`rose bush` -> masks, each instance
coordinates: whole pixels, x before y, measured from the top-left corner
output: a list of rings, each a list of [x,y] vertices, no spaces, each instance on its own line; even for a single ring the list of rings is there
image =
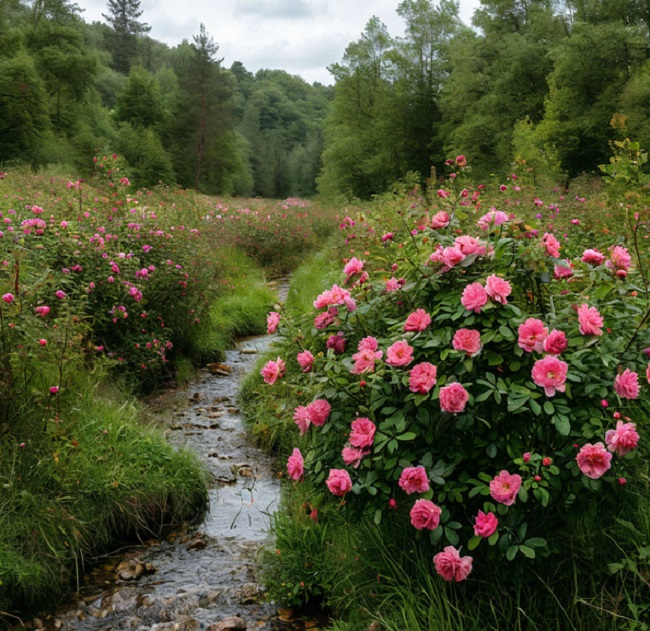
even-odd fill
[[[430,208],[416,200],[361,223],[346,218],[343,224],[352,256],[342,264],[340,282],[316,298],[313,312],[301,318],[280,317],[279,330],[283,338],[275,350],[288,369],[268,388],[280,388],[296,407],[295,444],[304,456],[304,483],[330,490],[333,502],[345,503],[351,519],[371,517],[377,523],[395,512],[411,515],[415,533],[426,531],[438,553],[436,567],[446,580],[463,580],[479,560],[460,556],[456,546],[482,550],[484,556],[529,557],[553,552],[552,536],[562,528],[571,512],[588,503],[593,493],[622,494],[633,484],[641,462],[638,445],[643,445],[648,385],[638,381],[649,363],[643,351],[650,343],[646,323],[650,313],[642,263],[632,263],[632,249],[605,234],[596,242],[593,233],[576,229],[571,236],[554,233],[553,228],[493,207],[486,214],[479,188],[471,194],[454,178]],[[313,428],[301,411],[317,399],[329,403],[328,418]],[[571,274],[554,274],[557,266],[571,270]]]

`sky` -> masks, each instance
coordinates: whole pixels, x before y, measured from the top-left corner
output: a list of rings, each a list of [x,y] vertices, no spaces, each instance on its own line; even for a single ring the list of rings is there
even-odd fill
[[[387,27],[392,36],[403,36],[403,22],[395,12],[400,0],[140,0],[140,7],[143,11],[140,20],[152,26],[150,36],[171,46],[176,45],[198,33],[200,23],[204,22],[207,32],[219,46],[218,57],[224,58],[223,65],[228,68],[235,61],[241,61],[249,71],[254,72],[262,68],[279,69],[301,76],[310,83],[317,81],[324,84],[332,84],[333,80],[327,69],[328,65],[340,61],[348,44],[359,39],[368,20],[376,15]],[[103,21],[102,12],[107,13],[106,0],[74,0],[83,10],[82,16],[86,22]],[[460,0],[460,17],[467,25],[480,0]]]

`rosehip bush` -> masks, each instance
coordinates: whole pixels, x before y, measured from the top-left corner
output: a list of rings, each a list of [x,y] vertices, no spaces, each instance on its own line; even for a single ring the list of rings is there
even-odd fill
[[[650,313],[641,264],[632,262],[631,248],[613,240],[608,244],[580,243],[578,232],[568,241],[495,207],[482,210],[479,193],[460,189],[458,181],[438,193],[438,203],[430,211],[407,199],[386,207],[383,214],[355,227],[355,251],[341,271],[340,283],[318,296],[312,313],[300,317],[272,316],[268,324],[281,335],[273,360],[261,371],[268,385],[294,402],[285,420],[296,425],[290,473],[295,485],[307,483],[329,492],[332,501],[345,505],[350,519],[372,518],[377,524],[395,511],[409,516],[415,538],[425,532],[438,552],[434,565],[444,580],[463,580],[471,571],[472,558],[458,553],[481,546],[485,558],[506,556],[507,560],[553,553],[552,535],[566,524],[569,514],[592,500],[594,492],[615,497],[642,483],[647,429],[646,419],[650,369],[644,350],[650,343],[646,325]],[[346,218],[345,229],[358,222]]]

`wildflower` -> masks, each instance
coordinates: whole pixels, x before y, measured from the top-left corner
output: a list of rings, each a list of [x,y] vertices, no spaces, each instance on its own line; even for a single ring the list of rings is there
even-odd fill
[[[622,457],[637,447],[639,436],[637,432],[635,423],[625,423],[619,420],[615,430],[608,430],[605,435],[605,440],[609,451]]]
[[[468,356],[473,357],[479,354],[482,347],[480,337],[480,332],[477,330],[462,328],[455,332],[452,342],[454,349],[460,351],[465,351]]]
[[[343,496],[352,489],[352,483],[349,474],[346,470],[338,469],[330,469],[328,478],[326,484],[331,493],[336,496]]]
[[[404,339],[395,343],[386,350],[386,363],[392,366],[405,366],[409,364],[413,361],[413,349]]]
[[[518,346],[528,352],[542,352],[543,348],[544,342],[548,335],[548,330],[540,319],[529,318],[518,327]]]
[[[498,475],[494,477],[489,486],[490,490],[490,495],[494,500],[507,506],[512,505],[515,501],[517,495],[521,486],[522,478],[517,474],[510,474],[507,470],[502,470]]]
[[[411,523],[416,529],[421,530],[425,529],[434,530],[438,527],[442,510],[430,500],[422,499],[417,499],[410,512],[410,517]]]
[[[479,510],[475,519],[474,530],[475,535],[486,538],[491,536],[496,530],[498,526],[498,519],[494,513],[490,512],[486,514],[483,511]]]
[[[446,546],[443,551],[436,554],[433,559],[436,571],[445,581],[454,581],[459,582],[467,578],[472,570],[472,564],[473,558],[469,556],[461,557],[459,551],[452,546]]]
[[[576,459],[580,470],[583,474],[592,479],[597,479],[601,477],[611,468],[612,453],[607,452],[602,442],[599,442],[594,445],[590,444],[584,445],[577,454]]]
[[[628,399],[634,399],[638,398],[639,394],[638,373],[632,372],[627,368],[623,373],[616,375],[614,382],[614,388],[616,392],[620,397]]]
[[[414,366],[409,373],[409,387],[411,391],[421,394],[427,394],[436,383],[437,371],[437,367],[429,362],[422,362]]]
[[[417,309],[408,316],[404,326],[404,331],[411,332],[415,331],[420,332],[426,329],[431,323],[431,316],[422,309]]]
[[[532,378],[536,385],[543,387],[546,395],[550,397],[555,395],[556,391],[565,392],[565,385],[568,366],[565,362],[560,360],[553,356],[548,356],[536,361],[532,370]]]
[[[275,360],[271,360],[265,365],[261,371],[265,383],[272,385],[276,382],[276,380],[284,376],[286,368],[285,362],[279,357]]]
[[[582,335],[592,335],[601,336],[603,332],[601,327],[603,326],[603,318],[595,307],[590,307],[585,302],[578,308],[577,312],[579,321],[579,330]]]
[[[469,395],[465,388],[459,383],[455,382],[440,388],[440,407],[443,412],[458,413],[463,411],[469,399]]]
[[[428,477],[425,469],[422,465],[415,467],[408,467],[404,468],[398,481],[400,488],[410,495],[415,492],[419,493],[423,493],[429,490],[429,486]]]
[[[292,453],[289,457],[287,463],[287,471],[290,478],[295,481],[299,480],[303,477],[304,473],[304,463],[302,455],[298,448],[294,448]]]
[[[487,303],[488,295],[484,287],[479,283],[475,282],[467,285],[464,289],[462,294],[461,301],[462,305],[469,311],[473,311],[476,313],[480,313],[483,306]]]
[[[351,425],[351,431],[349,437],[349,441],[352,446],[364,449],[369,448],[373,445],[376,428],[375,424],[367,418],[356,418]]]

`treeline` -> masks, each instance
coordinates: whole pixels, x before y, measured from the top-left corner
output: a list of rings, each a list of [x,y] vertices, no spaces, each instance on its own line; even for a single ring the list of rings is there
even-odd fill
[[[377,18],[370,19],[360,39],[347,47],[343,60],[330,68],[337,80],[332,112],[326,122],[326,145],[319,185],[321,191],[365,198],[379,192],[409,172],[417,172],[422,180],[429,176],[431,167],[441,168],[448,157],[464,153],[477,176],[511,173],[513,168],[549,181],[560,181],[584,172],[594,172],[609,156],[608,140],[628,134],[650,149],[650,3],[643,0],[482,0],[473,17],[473,30],[459,20],[457,1],[403,0],[397,9],[405,24],[405,37],[393,37]]]
[[[272,197],[305,196],[315,193],[315,178],[321,168],[322,124],[332,99],[333,89],[316,83],[312,85],[281,70],[261,70],[252,75],[239,61],[225,69],[217,45],[202,25],[199,33],[171,48],[147,36],[150,28],[143,20],[138,0],[108,0],[104,23],[86,23],[78,6],[68,0],[0,0],[0,167],[29,162],[35,168],[49,164],[62,164],[84,174],[96,154],[117,152],[127,160],[130,175],[139,185],[176,184],[204,192]]]

